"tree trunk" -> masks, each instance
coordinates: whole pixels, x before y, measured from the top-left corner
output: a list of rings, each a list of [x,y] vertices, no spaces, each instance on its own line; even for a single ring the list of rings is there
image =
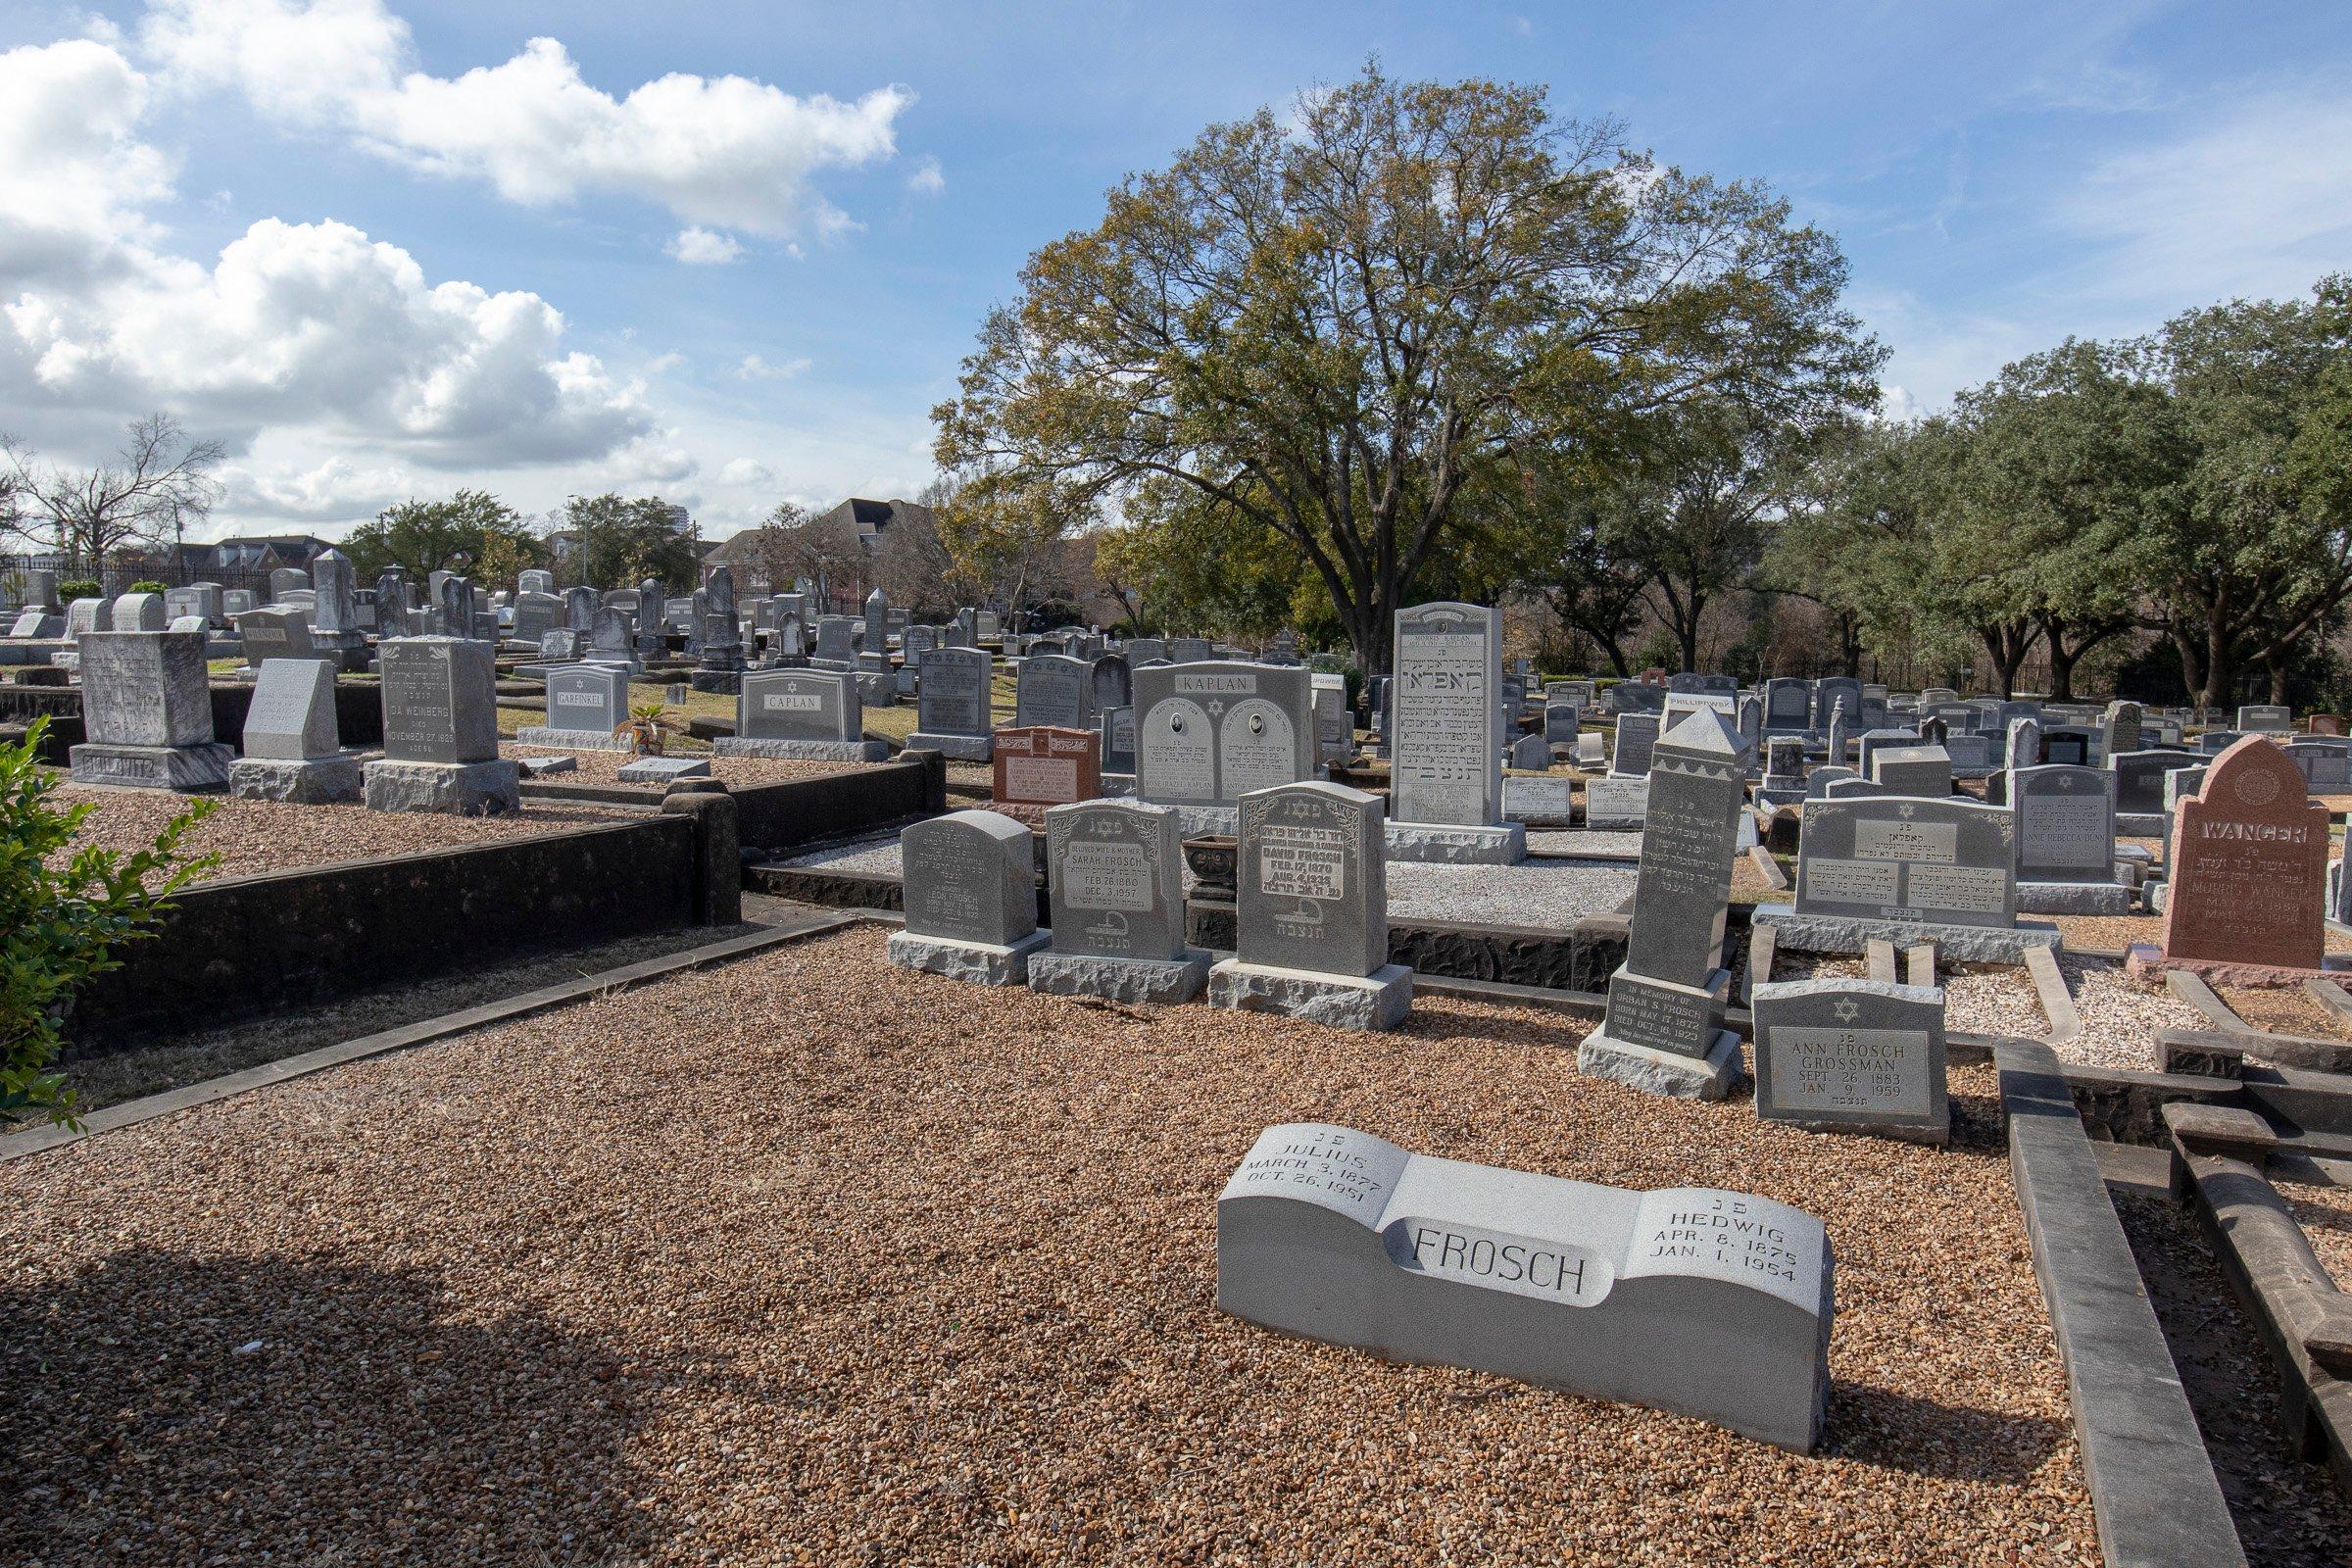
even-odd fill
[[[1859,679],[1861,674],[1862,645],[1857,615],[1849,612],[1840,612],[1836,616],[1840,641],[1841,670],[1847,677]]]
[[[2208,710],[2233,711],[2235,706],[2234,687],[2236,677],[2233,640],[2223,623],[2223,616],[2217,613],[2207,621],[2205,645],[2206,679],[2202,700]]]
[[[2051,683],[2050,700],[2054,702],[2072,702],[2074,698],[2072,679],[2079,653],[2066,647],[2063,637],[2053,634],[2049,637],[2048,655],[2050,663]]]

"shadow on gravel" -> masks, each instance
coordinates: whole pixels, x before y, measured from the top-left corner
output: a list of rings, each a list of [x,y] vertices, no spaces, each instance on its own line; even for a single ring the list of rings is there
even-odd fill
[[[669,1385],[661,1366],[568,1335],[528,1306],[483,1321],[457,1320],[437,1276],[271,1259],[196,1260],[144,1250],[120,1252],[67,1283],[0,1292],[0,1446],[12,1469],[6,1556],[52,1565],[87,1562],[602,1562],[633,1560],[674,1525],[659,1508],[635,1506],[660,1481],[636,1459],[635,1436]]]
[[[2071,1424],[2064,1420],[1965,1408],[1863,1385],[1833,1381],[1823,1449],[1828,1455],[1941,1479],[2021,1485],[2030,1481],[2047,1462],[2060,1445],[2073,1439]]]

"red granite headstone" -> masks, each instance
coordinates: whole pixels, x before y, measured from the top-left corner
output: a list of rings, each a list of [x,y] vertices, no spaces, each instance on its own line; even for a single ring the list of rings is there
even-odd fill
[[[2248,736],[2230,745],[2211,764],[2199,793],[2177,804],[2163,949],[2164,959],[2288,969],[2320,969],[2324,951],[2323,913],[2329,844],[2329,814],[2325,807],[2307,801],[2302,773],[2279,746],[2264,736]]]
[[[1099,732],[1050,726],[1032,726],[995,731],[994,798],[997,805],[1056,805],[1093,799],[1101,795],[1101,737]]]
[[[2308,725],[2309,733],[2314,736],[2340,737],[2346,735],[2346,721],[2343,715],[2328,713],[2314,713],[2309,716]]]

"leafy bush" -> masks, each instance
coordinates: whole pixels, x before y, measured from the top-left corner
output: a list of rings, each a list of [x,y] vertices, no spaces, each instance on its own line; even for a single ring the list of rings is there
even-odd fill
[[[169,591],[169,585],[160,581],[152,580],[138,580],[130,585],[128,592],[147,594],[162,594]]]
[[[73,600],[97,598],[102,596],[102,584],[96,579],[72,579],[59,582],[57,592],[60,604],[70,604]]]
[[[76,989],[90,977],[121,965],[114,950],[125,942],[151,936],[172,896],[217,859],[212,855],[184,860],[177,850],[184,833],[217,807],[214,801],[196,801],[168,824],[151,846],[125,855],[85,844],[61,865],[48,864],[48,856],[70,845],[90,805],[57,808],[45,801],[61,777],[35,762],[46,717],[35,719],[24,741],[0,747],[0,1124],[15,1122],[33,1110],[72,1126],[74,1099],[63,1074],[50,1070],[64,1045],[61,1014]]]

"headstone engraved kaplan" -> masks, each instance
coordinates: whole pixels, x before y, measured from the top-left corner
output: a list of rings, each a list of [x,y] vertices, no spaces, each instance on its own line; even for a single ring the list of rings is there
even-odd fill
[[[1101,795],[1100,736],[1096,732],[1049,726],[1004,729],[995,734],[993,794],[997,805],[1054,806],[1094,799]]]
[[[1224,662],[1200,662],[1135,670],[1138,796],[1160,805],[1229,807],[1250,791],[1312,778],[1314,770],[1314,726],[1308,670]]]
[[[1678,724],[1656,747],[1647,780],[1648,798],[1626,960],[1610,979],[1605,1022],[1579,1047],[1579,1070],[1653,1092],[1690,1098],[1723,1099],[1742,1075],[1740,1039],[1721,1025],[1731,977],[1721,964],[1728,903],[1744,788],[1742,755],[1737,735],[1716,711],[1699,711]]]
[[[393,640],[379,646],[385,756],[365,767],[366,804],[372,809],[492,814],[519,808],[516,764],[499,758],[493,647],[473,639],[439,636]],[[471,593],[464,578],[454,578],[443,586],[445,598],[455,590]]]
[[[1030,956],[1029,984],[1033,990],[1064,995],[1090,995],[1136,1003],[1177,1004],[1199,995],[1206,979],[1210,958],[1185,945],[1178,814],[1175,808],[1126,801],[1090,801],[1051,808],[1046,813],[1051,909],[1051,950]]]
[[[1030,958],[1050,943],[1051,933],[1036,926],[1035,847],[1031,829],[998,812],[960,810],[913,824],[902,832],[902,890],[906,923],[886,941],[889,959],[904,966],[983,984],[1025,985]]]
[[[1772,1200],[1715,1189],[1626,1190],[1416,1154],[1348,1127],[1303,1122],[1267,1128],[1244,1157],[1217,1200],[1218,1307],[1261,1326],[1404,1362],[1467,1367],[1592,1397],[1625,1400],[1709,1421],[1751,1439],[1805,1453],[1819,1442],[1829,1388],[1828,1347],[1834,1306],[1832,1247],[1819,1219]]]
[[[632,742],[615,732],[628,722],[628,673],[625,668],[606,663],[580,663],[550,670],[546,680],[547,704],[546,724],[521,728],[515,737],[519,743],[583,750],[630,751]]]
[[[1790,951],[1860,953],[1873,937],[1907,945],[1929,940],[1957,961],[2020,961],[2026,946],[2056,946],[2058,933],[2047,924],[2018,924],[2016,817],[2012,810],[1955,799],[1834,797],[1807,803],[1799,852],[1795,906],[1758,905],[1754,918],[1780,927],[1782,947]]]
[[[1500,612],[1468,604],[1439,603],[1399,611],[1395,619],[1395,671],[1389,688],[1391,782],[1389,854],[1392,858],[1512,863],[1525,858],[1525,827],[1501,819],[1501,765],[1496,737],[1506,718],[1500,663]]]
[[[1755,1042],[1757,1114],[1762,1118],[1822,1130],[1862,1130],[1911,1141],[1944,1144],[1949,1136],[1944,1027],[1945,1000],[1940,988],[1841,978],[1764,983],[1754,989],[1751,1004]]]
[[[915,655],[919,675],[917,690],[917,725],[906,742],[909,749],[938,751],[947,757],[966,760],[989,760],[993,754],[993,707],[994,658],[986,651],[972,647],[949,646],[928,648]]]
[[[215,740],[203,633],[162,631],[106,631],[85,633],[78,642],[85,741],[69,749],[70,774],[74,782],[186,791],[217,788],[227,781],[232,750]]]
[[[1379,797],[1326,782],[1281,785],[1243,796],[1239,808],[1237,956],[1210,970],[1210,1000],[1214,1005],[1287,1013],[1341,1028],[1374,1031],[1396,1027],[1410,1009],[1411,970],[1388,961],[1383,808]]]
[[[808,667],[745,672],[737,698],[736,733],[712,741],[716,755],[833,761],[885,761],[888,744],[863,737],[863,710],[855,673]]]
[[[234,797],[309,805],[359,801],[363,794],[361,760],[340,750],[335,698],[335,663],[321,660],[275,660],[266,662],[257,676],[243,730],[241,757],[229,766],[229,788]]]
[[[2278,744],[2263,735],[2247,735],[2213,761],[2196,796],[2179,802],[2174,833],[2162,953],[2165,961],[2280,970],[2317,970],[2322,968],[2326,871],[2330,819],[2326,808],[2305,798],[2302,776]]]

